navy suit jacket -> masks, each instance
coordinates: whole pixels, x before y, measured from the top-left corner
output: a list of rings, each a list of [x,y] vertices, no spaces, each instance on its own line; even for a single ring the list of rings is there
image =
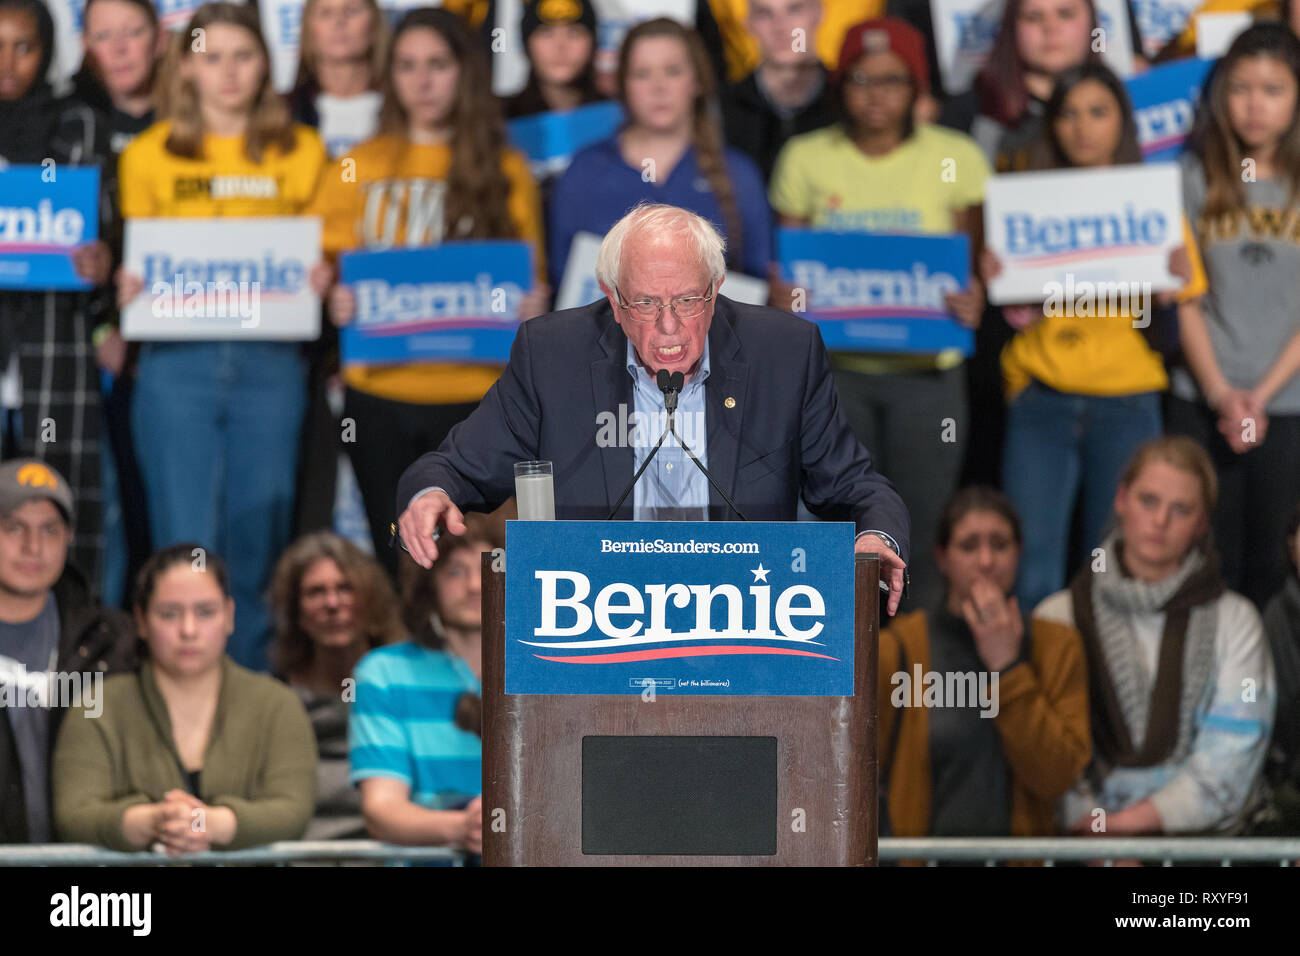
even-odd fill
[[[707,461],[711,474],[746,516],[755,520],[795,520],[800,495],[811,512],[824,520],[853,521],[858,532],[870,529],[888,532],[898,543],[905,561],[908,557],[909,519],[905,505],[889,481],[873,469],[870,453],[853,435],[837,399],[825,346],[816,325],[780,310],[741,304],[718,295],[709,334],[711,372],[705,383]],[[605,298],[596,303],[535,318],[520,325],[507,367],[475,411],[452,430],[439,449],[423,455],[405,471],[398,485],[397,512],[403,512],[413,496],[427,487],[441,487],[462,510],[493,510],[514,494],[513,464],[527,459],[553,462],[557,519],[604,520],[635,472],[634,448],[598,446],[599,414],[609,412],[618,420],[620,403],[634,411],[633,383],[626,366],[627,339]],[[737,517],[710,487],[709,519],[726,520]],[[615,518],[632,521],[634,494],[629,496]]]

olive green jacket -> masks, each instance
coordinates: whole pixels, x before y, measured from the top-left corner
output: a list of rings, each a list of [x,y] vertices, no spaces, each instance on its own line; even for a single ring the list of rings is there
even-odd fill
[[[89,717],[87,707],[70,710],[61,727],[52,765],[55,830],[62,841],[96,844],[123,851],[138,849],[126,842],[121,828],[124,811],[133,805],[157,802],[171,789],[189,789],[174,741],[167,706],[153,678],[152,662],[145,662],[138,673],[110,676],[102,686],[102,714]],[[226,657],[222,660],[222,679],[212,729],[199,778],[198,798],[208,805],[232,809],[238,822],[233,843],[216,849],[237,849],[301,837],[313,813],[317,750],[311,723],[296,693],[271,677],[247,670]]]

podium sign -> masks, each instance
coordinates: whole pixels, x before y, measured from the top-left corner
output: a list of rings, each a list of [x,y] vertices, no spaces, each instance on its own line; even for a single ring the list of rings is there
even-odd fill
[[[794,522],[511,522],[507,523],[507,562],[505,668],[505,694],[650,694],[689,696],[852,696],[854,692],[854,634],[853,525],[849,523]]]

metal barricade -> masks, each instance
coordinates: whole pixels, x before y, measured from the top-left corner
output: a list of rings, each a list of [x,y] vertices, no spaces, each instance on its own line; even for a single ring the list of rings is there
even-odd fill
[[[1037,861],[1047,866],[1058,864],[1080,864],[1096,861],[1111,867],[1118,861],[1137,860],[1149,865],[1172,866],[1176,864],[1249,865],[1289,866],[1300,858],[1300,838],[1241,837],[1115,837],[986,838],[882,838],[879,842],[879,859],[882,864],[906,860],[923,860],[929,865],[950,864],[982,864],[990,866],[1017,861]]]
[[[176,856],[152,852],[120,852],[83,844],[0,845],[0,866],[88,866],[93,867],[198,865],[203,866],[246,865],[280,866],[298,863],[318,864],[369,863],[375,865],[404,865],[428,863],[462,866],[466,857],[462,852],[443,847],[405,847],[369,840],[343,840],[339,841],[283,841],[243,850],[208,852]]]
[[[957,864],[993,866],[1006,863],[1032,861],[1048,866],[1097,862],[1110,866],[1119,861],[1138,860],[1148,865],[1200,864],[1289,866],[1300,859],[1300,838],[1234,837],[1122,837],[1052,838],[882,838],[878,845],[881,864],[920,860],[929,865]],[[243,850],[201,853],[175,857],[153,852],[125,853],[82,844],[0,845],[0,866],[79,866],[94,867],[199,865],[204,866],[243,865],[280,866],[296,864],[337,865],[352,863],[389,866],[437,863],[454,866],[464,866],[465,853],[445,847],[403,847],[370,840],[286,841]]]

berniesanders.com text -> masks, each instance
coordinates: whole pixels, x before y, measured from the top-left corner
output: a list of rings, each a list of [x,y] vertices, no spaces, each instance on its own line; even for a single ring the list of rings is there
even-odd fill
[[[613,540],[609,539],[601,539],[601,553],[712,554],[759,554],[759,545],[755,542],[725,542],[692,540],[682,541],[670,541],[662,539]]]

